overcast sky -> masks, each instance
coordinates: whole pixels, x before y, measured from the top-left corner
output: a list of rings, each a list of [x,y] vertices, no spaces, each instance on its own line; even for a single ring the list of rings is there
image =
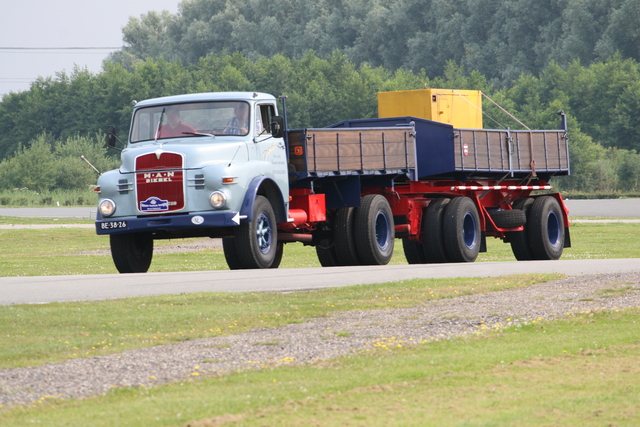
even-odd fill
[[[9,50],[5,48],[62,47],[121,47],[123,43],[122,38],[122,27],[126,25],[130,16],[139,17],[151,10],[159,11],[166,10],[176,14],[180,0],[2,0],[0,7],[0,97],[5,94],[29,89],[29,83],[39,77],[55,76],[55,72],[64,71],[71,72],[75,64],[87,68],[94,73],[100,72],[102,62],[110,52],[103,50],[48,51],[38,50]]]

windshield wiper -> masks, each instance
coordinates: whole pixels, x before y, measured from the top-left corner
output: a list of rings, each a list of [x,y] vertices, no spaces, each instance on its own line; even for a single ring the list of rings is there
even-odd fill
[[[167,107],[163,107],[160,118],[159,117],[158,125],[156,131],[154,140],[157,142],[160,128],[161,126],[163,117],[165,113],[165,108]]]
[[[182,134],[198,136],[209,136],[215,138],[215,135],[211,133],[196,132],[186,131],[187,132],[182,132]]]

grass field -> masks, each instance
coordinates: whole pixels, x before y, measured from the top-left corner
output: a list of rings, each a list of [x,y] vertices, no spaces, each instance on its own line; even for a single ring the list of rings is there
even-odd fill
[[[209,426],[234,425],[248,426],[439,425],[637,425],[640,421],[640,370],[637,361],[640,356],[640,308],[623,312],[578,315],[551,322],[533,322],[472,337],[411,346],[382,348],[306,366],[286,366],[154,387],[119,388],[105,396],[81,400],[59,400],[47,395],[30,405],[0,409],[0,426],[46,425]],[[186,339],[237,333],[256,327],[273,327],[346,310],[408,307],[426,300],[526,286],[558,276],[525,275],[487,279],[420,280],[283,294],[198,294],[141,298],[110,301],[0,307],[0,368],[35,365],[78,357],[92,357],[138,347],[171,343]],[[79,255],[75,253],[108,248],[108,240],[89,229],[1,230],[0,235],[0,270],[4,276],[18,275],[116,273],[109,256]],[[612,258],[640,258],[639,224],[577,224],[572,227],[573,248],[566,249],[563,259]],[[198,253],[155,255],[152,271],[216,270],[226,268],[221,250],[210,250]],[[313,248],[292,244],[286,246],[282,267],[318,266]],[[478,261],[514,260],[508,245],[492,238]],[[393,263],[405,263],[399,242]],[[0,224],[13,221],[0,218]]]
[[[78,228],[74,229],[0,229],[0,276],[25,276],[117,273],[109,255],[79,255],[80,252],[110,249],[108,236],[96,236],[94,229]],[[592,224],[577,223],[571,227],[572,248],[565,249],[562,259],[617,258],[640,258],[639,223]],[[228,268],[221,250],[206,250],[194,253],[155,254],[149,272],[221,270]],[[314,248],[297,243],[286,244],[281,268],[320,266]],[[487,238],[487,252],[479,255],[477,262],[490,261],[515,261],[509,245],[497,239]],[[396,240],[395,251],[391,264],[406,264],[400,240]],[[38,220],[0,217],[0,224],[30,224]],[[155,242],[161,245],[177,244],[179,240]],[[39,220],[51,224],[60,224],[60,220]],[[75,221],[81,223],[91,224],[91,221]]]

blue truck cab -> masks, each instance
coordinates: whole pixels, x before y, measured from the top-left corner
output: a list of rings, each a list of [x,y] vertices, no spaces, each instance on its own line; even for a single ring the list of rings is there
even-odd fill
[[[277,113],[276,99],[272,95],[249,92],[225,92],[181,95],[147,100],[137,103],[134,108],[128,141],[121,153],[121,167],[100,175],[96,189],[99,195],[96,230],[99,235],[110,235],[111,253],[117,268],[122,273],[148,271],[153,251],[153,240],[190,237],[234,237],[247,233],[246,239],[226,239],[233,250],[224,250],[243,268],[270,266],[278,255],[276,224],[287,220],[289,183],[284,135],[284,121]],[[115,146],[115,136],[112,130],[107,137],[108,145]],[[251,258],[256,265],[252,265],[244,258]],[[254,234],[258,231],[263,234],[257,239]]]

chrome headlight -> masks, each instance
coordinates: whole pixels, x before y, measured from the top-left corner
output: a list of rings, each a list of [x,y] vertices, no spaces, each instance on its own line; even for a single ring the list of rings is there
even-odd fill
[[[219,191],[213,191],[210,196],[209,201],[211,205],[214,209],[220,209],[226,206],[227,201],[227,197],[226,196],[223,192]]]
[[[104,199],[99,203],[99,207],[98,208],[100,212],[103,217],[109,217],[113,215],[115,213],[116,209],[116,205],[114,201],[110,199]]]

